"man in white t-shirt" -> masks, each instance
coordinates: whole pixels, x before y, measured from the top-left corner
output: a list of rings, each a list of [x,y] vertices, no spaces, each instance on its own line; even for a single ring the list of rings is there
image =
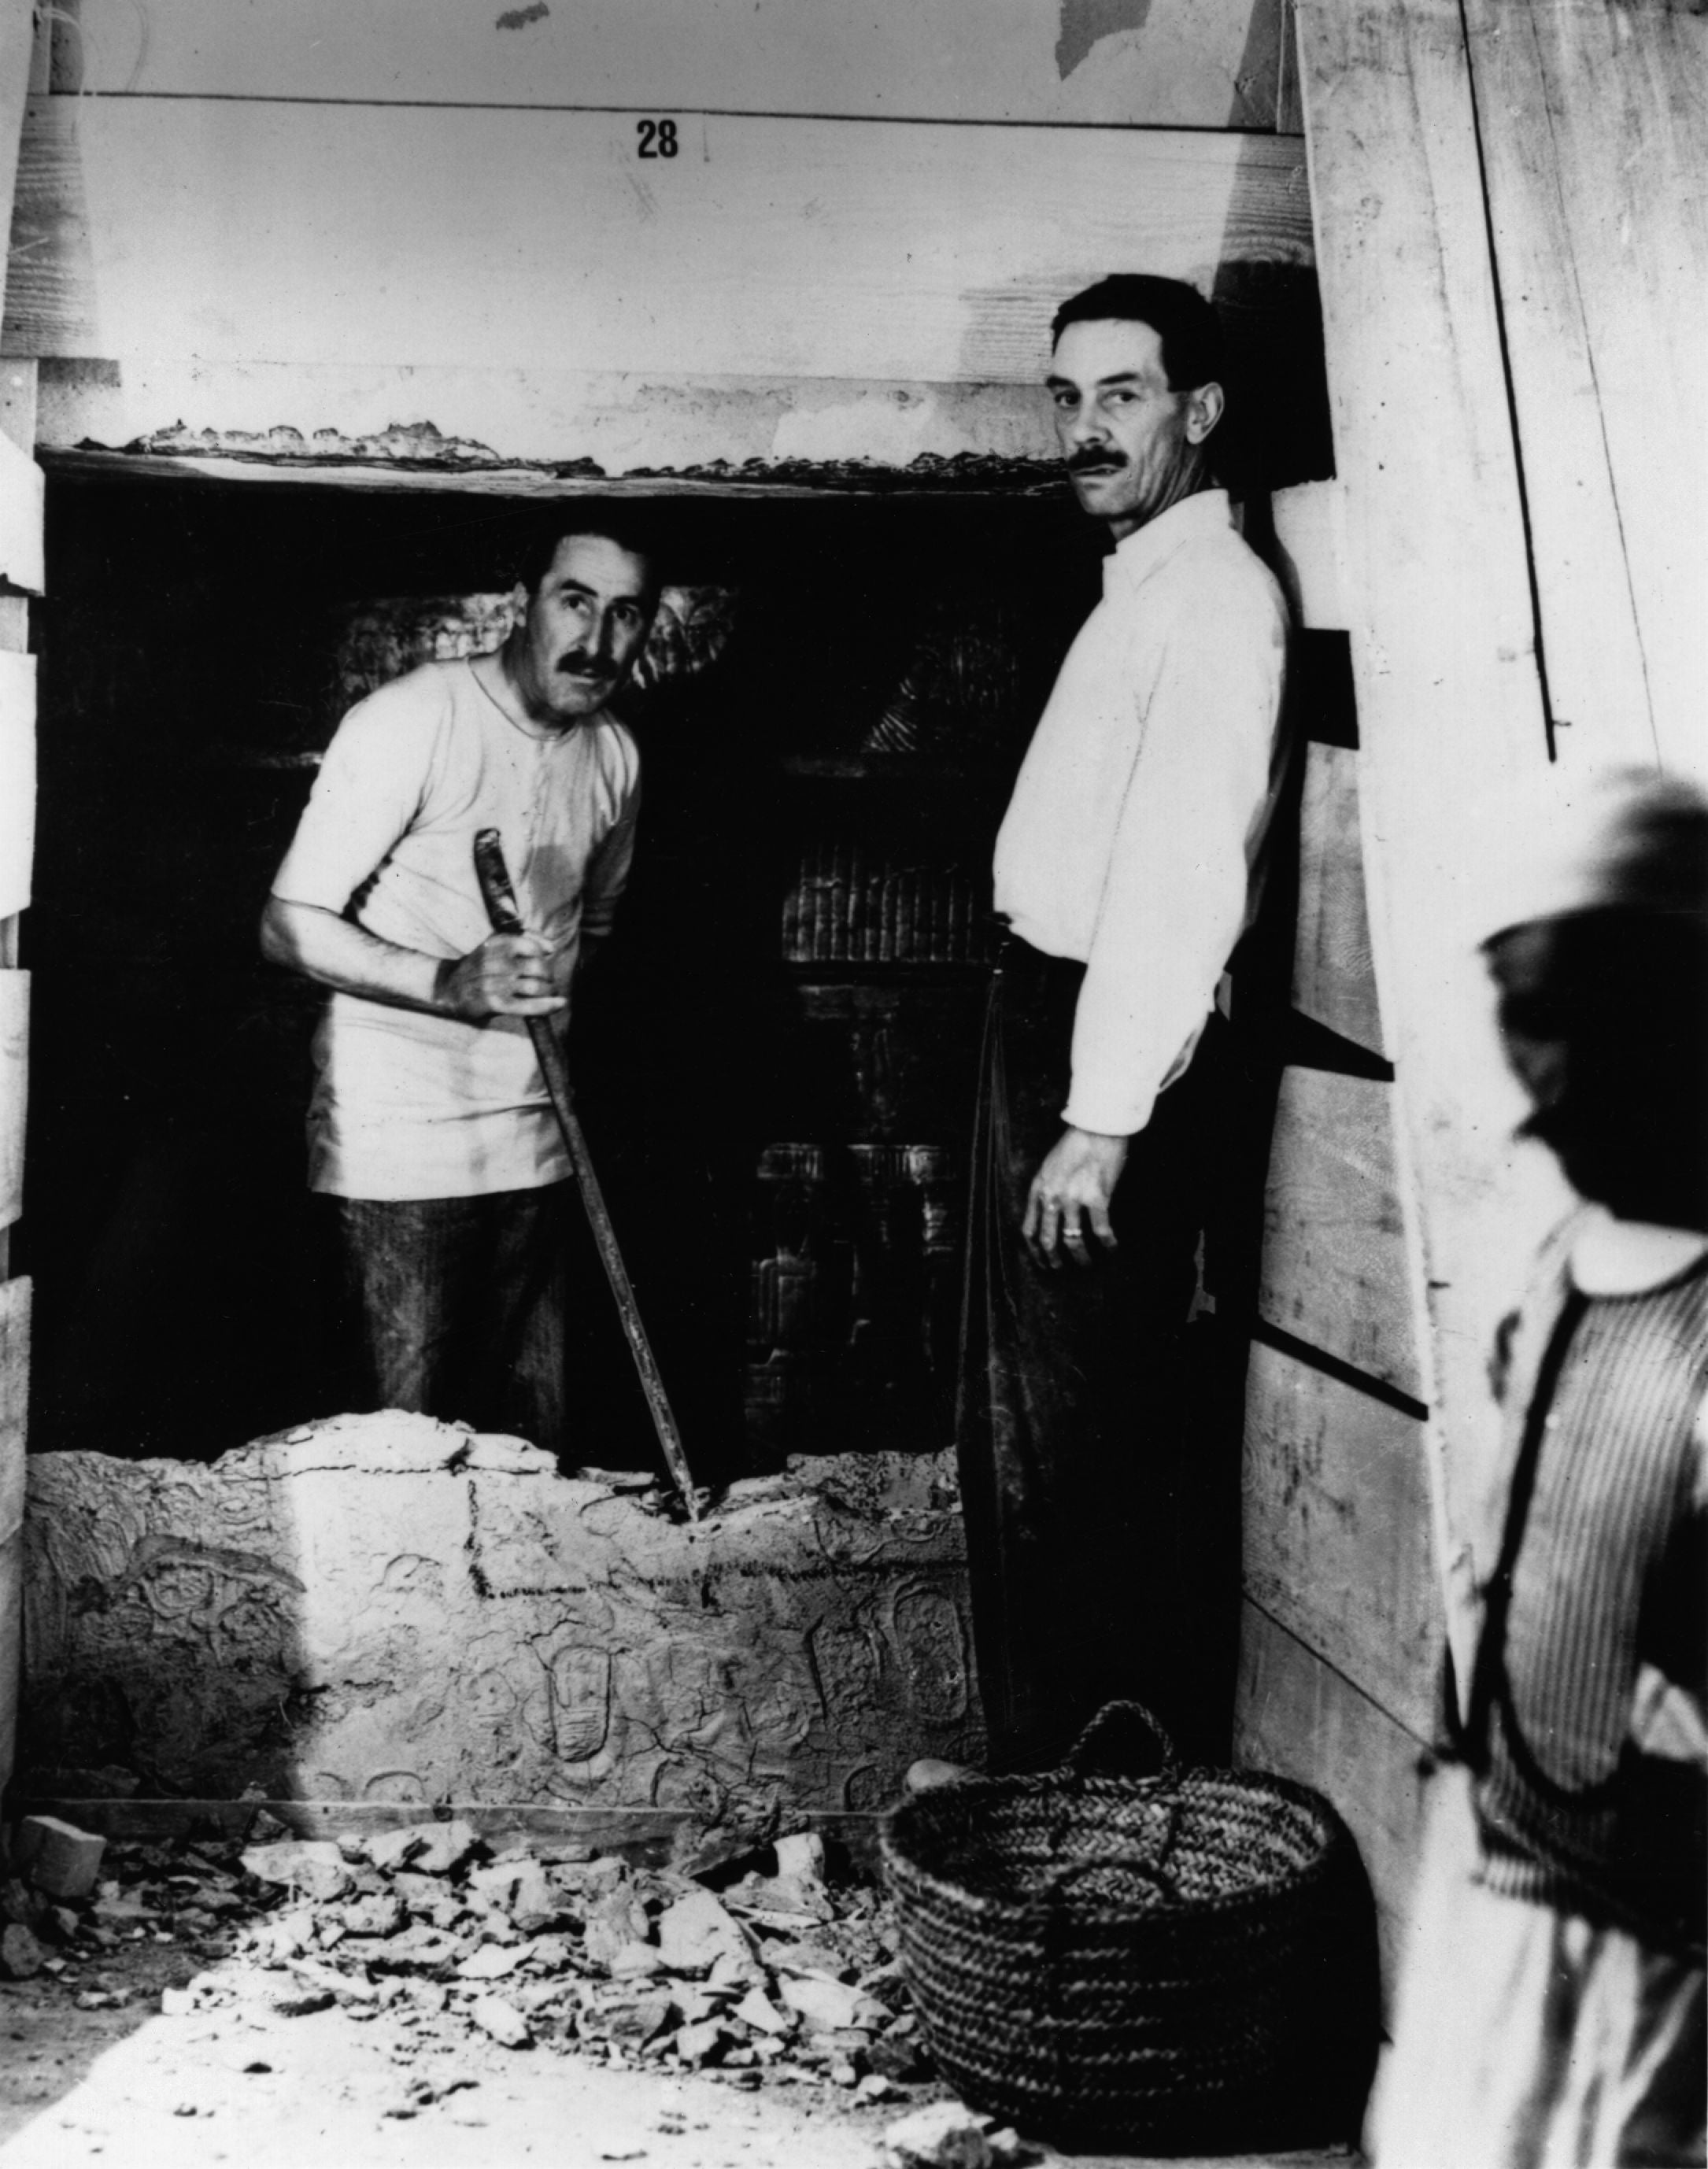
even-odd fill
[[[527,1030],[532,1016],[566,1031],[575,975],[611,925],[632,857],[640,764],[632,737],[606,710],[643,649],[658,589],[648,555],[603,528],[579,530],[562,518],[547,527],[517,588],[518,621],[499,650],[469,659],[424,665],[356,704],[336,732],[262,918],[263,953],[333,989],[315,1045],[317,1080],[308,1118],[311,1189],[336,1200],[346,1297],[360,1331],[362,1394],[371,1402],[513,1431],[558,1452],[565,1447],[564,1319],[568,1161]],[[487,827],[499,830],[527,932],[492,934],[472,863],[473,837]]]

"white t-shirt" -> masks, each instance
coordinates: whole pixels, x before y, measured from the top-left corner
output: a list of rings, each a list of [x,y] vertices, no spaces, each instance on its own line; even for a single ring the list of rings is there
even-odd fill
[[[472,865],[472,839],[483,827],[498,829],[525,923],[554,942],[553,980],[567,994],[583,936],[607,932],[630,865],[638,797],[639,754],[627,731],[603,714],[551,736],[532,737],[501,711],[465,661],[426,664],[359,702],[339,726],[273,890],[277,897],[345,914],[376,937],[440,960],[470,953],[492,931]],[[498,1016],[478,1026],[334,992],[316,1039],[317,1083],[308,1116],[311,1189],[348,1196],[389,1200],[461,1196],[543,1186],[570,1170],[524,1020]]]
[[[1184,1071],[1215,999],[1221,974],[1256,909],[1260,862],[1285,765],[1278,727],[1285,669],[1287,612],[1278,584],[1236,530],[1225,491],[1192,494],[1123,540],[1104,566],[1105,593],[1070,649],[1023,762],[995,848],[995,901],[1017,935],[1042,952],[1086,963],[1076,1016],[1067,1122],[1090,1131],[1129,1136],[1145,1127],[1159,1091]]]

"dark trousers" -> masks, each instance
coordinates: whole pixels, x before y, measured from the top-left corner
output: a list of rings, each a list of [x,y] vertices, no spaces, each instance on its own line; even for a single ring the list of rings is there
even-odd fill
[[[1189,1754],[1213,1752],[1228,1723],[1219,1659],[1232,1635],[1229,1517],[1237,1512],[1218,1424],[1197,1425],[1188,1324],[1219,1140],[1226,1135],[1226,1026],[1213,1017],[1187,1075],[1163,1093],[1147,1128],[1134,1138],[1111,1207],[1119,1248],[1054,1270],[1033,1260],[1020,1236],[1027,1189],[1040,1160],[1061,1133],[1075,1007],[1084,967],[1046,957],[1010,938],[992,978],[974,1140],[956,1438],[972,1584],[975,1656],[995,1769],[1028,1768],[1054,1761],[1106,1699],[1133,1696],[1150,1706]]]
[[[339,1229],[344,1358],[355,1407],[402,1409],[517,1436],[561,1455],[566,1452],[565,1314],[568,1295],[566,1234],[569,1185],[464,1197],[414,1201],[334,1200]]]

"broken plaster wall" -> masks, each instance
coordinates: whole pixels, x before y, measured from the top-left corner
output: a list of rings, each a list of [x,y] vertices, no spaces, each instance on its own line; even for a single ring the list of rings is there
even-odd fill
[[[708,1823],[791,1808],[866,1809],[888,1800],[915,1756],[978,1753],[961,1524],[937,1461],[883,1457],[734,1487],[731,1504],[693,1527],[648,1511],[632,1490],[558,1475],[551,1456],[521,1442],[392,1413],[334,1419],[231,1452],[211,1466],[45,1453],[29,1463],[22,1790],[35,1794],[280,1798],[681,1809]]]

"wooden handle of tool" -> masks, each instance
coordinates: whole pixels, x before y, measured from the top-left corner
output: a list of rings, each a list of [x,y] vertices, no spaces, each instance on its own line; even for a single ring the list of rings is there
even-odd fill
[[[591,1230],[606,1274],[669,1472],[681,1493],[689,1518],[698,1520],[700,1509],[683,1442],[643,1324],[574,1104],[567,1061],[562,1042],[547,1017],[531,1016],[527,1025]],[[520,933],[525,930],[497,829],[478,831],[472,845],[476,873],[491,924],[497,933]]]
[[[499,831],[486,828],[477,834],[472,847],[477,877],[491,925],[496,933],[517,934],[526,931],[504,855]]]

